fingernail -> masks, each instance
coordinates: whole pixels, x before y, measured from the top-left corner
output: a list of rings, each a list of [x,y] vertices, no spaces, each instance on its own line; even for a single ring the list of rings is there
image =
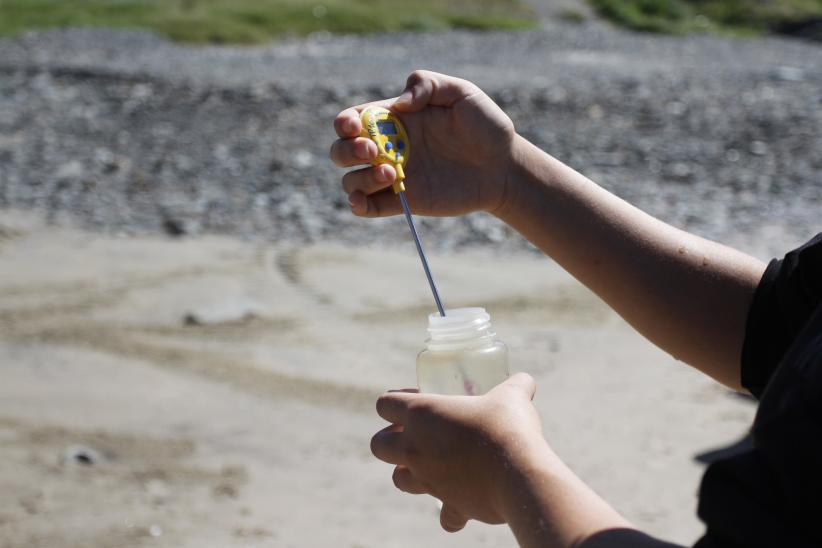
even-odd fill
[[[379,182],[388,182],[390,179],[385,167],[380,167],[377,171],[377,177]]]

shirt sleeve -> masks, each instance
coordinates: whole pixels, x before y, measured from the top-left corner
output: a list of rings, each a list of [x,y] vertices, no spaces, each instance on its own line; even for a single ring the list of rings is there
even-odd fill
[[[759,398],[777,366],[822,299],[822,232],[808,242],[785,255],[784,259],[775,259],[769,264],[755,293],[747,319],[745,339],[743,344],[741,370],[741,384],[755,396]]]

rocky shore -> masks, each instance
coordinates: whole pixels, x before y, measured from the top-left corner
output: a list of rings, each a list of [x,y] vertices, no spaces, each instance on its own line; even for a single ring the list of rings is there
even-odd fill
[[[765,254],[777,252],[817,231],[822,190],[822,46],[780,39],[735,40],[701,36],[671,38],[623,33],[600,24],[548,25],[534,32],[346,37],[319,35],[252,48],[195,48],[173,44],[147,32],[72,30],[37,33],[0,41],[0,207],[31,208],[57,223],[69,222],[114,233],[227,234],[256,239],[299,242],[333,239],[359,243],[407,237],[401,220],[366,221],[352,217],[338,183],[341,173],[327,159],[333,116],[345,106],[398,93],[411,69],[425,67],[470,78],[486,89],[513,118],[519,131],[544,149],[645,210],[683,228]],[[445,250],[477,244],[517,250],[528,245],[491,217],[478,213],[461,219],[426,219],[421,222],[428,245]]]

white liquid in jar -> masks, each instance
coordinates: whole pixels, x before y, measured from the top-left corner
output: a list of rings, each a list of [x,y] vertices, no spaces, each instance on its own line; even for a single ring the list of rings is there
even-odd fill
[[[433,314],[429,317],[429,336],[426,349],[420,353],[417,359],[417,373],[418,385],[421,392],[451,395],[478,395],[483,394],[506,379],[508,375],[507,349],[503,343],[495,339],[495,334],[491,331],[490,316],[481,308],[446,310],[446,317],[442,318]]]
[[[421,392],[454,395],[477,395],[485,393],[508,377],[507,351],[505,345],[495,340],[492,346],[474,350],[446,352],[425,352],[418,357],[417,366],[418,385]]]

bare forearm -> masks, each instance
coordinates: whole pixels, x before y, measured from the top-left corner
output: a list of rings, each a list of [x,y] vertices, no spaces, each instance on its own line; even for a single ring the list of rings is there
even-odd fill
[[[547,447],[541,451],[530,451],[526,465],[515,464],[510,470],[501,499],[503,503],[503,513],[521,548],[677,548],[673,545],[653,538],[637,530],[577,477]]]
[[[507,485],[509,496],[502,499],[508,502],[504,513],[506,520],[522,548],[570,548],[579,546],[584,540],[604,531],[615,528],[630,528],[630,524],[585,485],[555,456],[545,456],[531,468],[514,467],[514,478]]]
[[[765,267],[762,262],[745,254],[672,227],[630,205],[519,137],[515,147],[516,161],[508,181],[505,206],[495,213],[532,242],[603,299],[646,337],[677,358],[698,368],[729,386],[739,388],[739,362],[748,307]]]

